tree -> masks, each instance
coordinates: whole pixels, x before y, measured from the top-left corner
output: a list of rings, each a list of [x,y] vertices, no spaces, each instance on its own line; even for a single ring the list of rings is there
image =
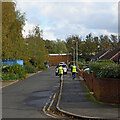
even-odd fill
[[[66,45],[65,41],[61,41],[60,39],[57,39],[57,41],[44,40],[45,44],[45,46],[49,54],[60,54],[68,52],[67,51]]]
[[[26,39],[28,46],[28,53],[30,60],[30,61],[34,66],[39,67],[37,66],[42,66],[44,62],[46,54],[45,44],[42,37],[42,29],[41,31],[38,25],[34,27],[32,31],[28,36],[30,36]]]
[[[112,35],[112,33],[110,37],[112,42],[111,43],[111,47],[114,48],[118,47],[118,40],[116,35]]]
[[[66,44],[68,52],[68,53],[72,53],[72,51],[71,47],[75,46],[74,45],[73,38],[73,36],[69,36],[66,40]]]
[[[110,47],[111,43],[111,42],[108,36],[106,35],[100,35],[100,44],[101,48],[100,46],[101,49],[107,49],[105,48]]]
[[[57,53],[60,54],[68,52],[67,51],[66,45],[64,41],[62,41],[59,39],[58,38],[56,44],[57,42]]]
[[[25,21],[24,14],[22,14],[18,11],[15,10],[16,5],[14,4],[16,3],[10,2],[2,2],[2,58],[5,59],[13,58],[17,59],[21,58],[24,52],[23,53],[24,45],[24,40],[22,36],[22,30],[25,23]]]

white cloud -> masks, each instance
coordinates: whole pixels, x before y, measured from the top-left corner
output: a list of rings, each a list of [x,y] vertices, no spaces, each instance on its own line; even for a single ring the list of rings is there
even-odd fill
[[[55,37],[54,33],[50,32],[43,32],[43,36],[45,37],[42,37],[46,40],[47,39],[52,40],[56,40],[56,35]]]
[[[98,0],[87,0],[86,2],[82,0],[75,0],[73,3],[73,0],[45,0],[43,3],[43,0],[39,0],[31,1],[26,0],[22,1],[19,1],[18,4],[19,8],[23,11],[21,12],[26,12],[28,21],[25,27],[23,28],[27,31],[23,34],[27,34],[29,29],[31,29],[34,25],[39,24],[41,29],[43,29],[43,34],[44,38],[49,39],[53,39],[60,38],[65,39],[65,37],[71,34],[79,34],[83,35],[83,36],[92,32],[97,34],[102,33],[104,34],[117,33],[117,20],[118,22],[117,15],[118,15],[117,10],[118,12],[117,5],[117,1],[119,0],[106,0],[106,2]]]
[[[68,2],[77,2],[78,3],[78,2],[86,2],[86,3],[91,3],[91,2],[119,2],[119,0],[107,0],[105,1],[105,0],[75,0],[73,1],[73,0],[34,0],[34,1],[33,0],[21,0],[21,2],[40,2],[41,3],[41,2],[44,3],[47,2],[48,3],[48,2],[51,3],[52,2],[53,3],[54,2],[60,3],[61,1],[62,3],[68,3]],[[4,0],[5,1],[5,0]],[[7,0],[6,1],[7,1]]]
[[[26,24],[23,28],[22,35],[23,33],[23,37],[25,37],[30,33],[28,32],[34,29],[32,28],[36,25],[32,24],[29,24],[31,23],[26,22]]]
[[[49,27],[45,27],[44,30],[47,31],[51,30],[53,28]]]

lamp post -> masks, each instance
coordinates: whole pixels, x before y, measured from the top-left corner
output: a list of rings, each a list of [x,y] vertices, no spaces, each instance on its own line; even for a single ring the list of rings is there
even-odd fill
[[[73,60],[75,63],[75,50],[72,46],[71,49],[73,49],[74,53],[73,54]]]
[[[98,46],[98,61],[99,59],[99,54],[100,44],[98,44],[97,48]]]
[[[76,39],[76,65],[78,68],[78,41]]]

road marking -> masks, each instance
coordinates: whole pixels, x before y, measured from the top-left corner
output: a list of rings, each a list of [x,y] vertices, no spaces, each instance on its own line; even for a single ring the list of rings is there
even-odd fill
[[[48,101],[44,107],[43,106],[43,111],[45,111],[47,104],[48,106]]]
[[[48,103],[47,101],[44,107],[43,106],[43,111],[47,111],[45,110],[49,102],[52,97],[53,93],[52,93],[48,100]]]
[[[43,112],[47,115],[53,118],[57,118],[57,115],[56,115],[52,113],[46,113],[49,112],[52,105],[55,99],[56,95],[56,93],[53,95],[53,92],[52,94],[49,98],[48,102],[46,104],[43,108]],[[46,108],[48,104],[51,99],[52,98],[52,100],[47,110],[46,109]],[[53,98],[51,97],[53,96]]]
[[[55,99],[56,93],[55,93],[51,102],[47,110],[48,111],[50,111],[50,109]]]
[[[51,114],[57,117],[59,116],[53,113]]]
[[[46,111],[44,111],[45,114],[53,118],[58,118],[56,116],[52,114],[46,113]]]

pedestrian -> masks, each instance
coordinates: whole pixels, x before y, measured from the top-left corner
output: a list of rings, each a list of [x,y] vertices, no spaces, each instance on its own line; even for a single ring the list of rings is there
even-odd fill
[[[71,63],[70,69],[71,67],[71,71],[72,73],[72,69],[73,65]]]
[[[76,68],[75,64],[73,64],[72,69],[72,75],[73,81],[76,77],[77,67]]]
[[[70,69],[70,63],[69,61],[68,66]]]
[[[59,73],[60,81],[60,84],[63,79],[63,69],[61,64],[58,69]]]

